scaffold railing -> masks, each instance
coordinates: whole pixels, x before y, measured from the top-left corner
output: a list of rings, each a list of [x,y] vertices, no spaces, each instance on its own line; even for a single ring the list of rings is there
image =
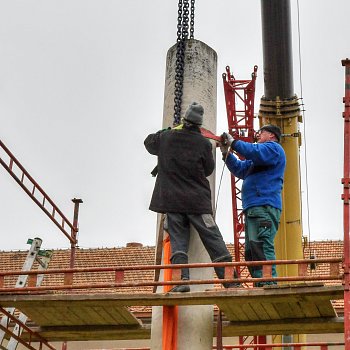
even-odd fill
[[[17,318],[5,309],[0,306],[0,311],[7,319],[7,326],[0,325],[0,329],[13,338],[19,343],[23,346],[30,350],[46,350],[44,349],[56,350],[56,348],[51,345],[47,340],[42,337],[36,332],[34,332],[27,326]],[[9,326],[11,321],[19,326],[20,332],[16,333],[12,332]],[[29,340],[25,341],[17,334],[22,332],[22,330],[26,331],[29,336]]]
[[[342,258],[322,258],[316,259],[280,260],[239,262],[203,263],[165,265],[140,265],[126,266],[104,267],[71,268],[65,269],[50,269],[42,271],[12,271],[0,272],[0,293],[4,293],[21,294],[31,292],[40,292],[58,290],[69,290],[101,288],[113,288],[134,287],[175,285],[179,283],[181,267],[194,268],[225,267],[225,279],[214,279],[181,281],[181,284],[193,285],[200,284],[220,284],[226,282],[238,282],[243,284],[247,288],[251,287],[251,283],[262,282],[293,282],[300,281],[304,282],[321,281],[337,281],[341,284],[343,277],[343,273],[341,267],[343,262]],[[131,281],[126,281],[125,276],[126,272],[165,270],[169,269],[173,270],[173,276],[172,280],[166,281],[149,281],[141,277],[138,281],[135,275]],[[263,278],[255,278],[247,277],[233,278],[233,269],[242,266],[247,267],[259,265],[263,267]],[[294,264],[298,265],[298,275],[285,277],[271,277],[271,268],[273,264],[279,265]],[[95,274],[106,273],[110,273],[109,282],[79,283],[74,283],[74,276],[87,273]],[[61,284],[53,285],[35,286],[36,280],[35,276],[40,275],[63,275]],[[31,276],[29,286],[20,289],[12,287],[6,280],[12,277],[16,276],[26,274]],[[321,275],[313,273],[308,273],[308,265],[315,264],[327,264],[328,268],[328,272]]]

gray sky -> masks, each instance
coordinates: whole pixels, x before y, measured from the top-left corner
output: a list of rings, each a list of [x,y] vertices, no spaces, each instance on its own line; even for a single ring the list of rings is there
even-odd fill
[[[0,0],[0,138],[69,218],[73,215],[72,197],[81,197],[84,201],[81,207],[79,245],[84,248],[123,246],[133,240],[150,246],[155,244],[156,214],[147,210],[155,179],[149,175],[157,160],[147,153],[143,146],[144,136],[161,128],[166,53],[176,40],[177,0],[102,0]],[[344,69],[339,61],[350,56],[348,33],[349,0],[322,1],[299,0],[300,10],[302,82],[306,113],[305,122],[307,158],[309,198],[310,234],[312,240],[342,239],[342,201],[343,123]],[[221,78],[227,64],[237,78],[249,78],[255,64],[259,66],[256,95],[256,113],[263,93],[260,0],[196,0],[195,38],[211,46],[218,53],[218,134],[227,129],[226,113]],[[26,238],[41,237],[45,248],[69,248],[68,240],[29,198],[4,169],[0,166],[0,194],[1,250],[27,249]],[[218,203],[217,221],[226,242],[232,242],[232,214],[230,198],[229,173],[225,170]],[[291,0],[292,8],[295,91],[300,98],[299,62],[296,0]],[[301,149],[304,235],[308,236],[305,176],[305,141]],[[217,177],[221,175],[222,163],[217,152]]]

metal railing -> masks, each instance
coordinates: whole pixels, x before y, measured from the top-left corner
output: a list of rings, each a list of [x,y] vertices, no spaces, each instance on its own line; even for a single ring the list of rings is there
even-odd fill
[[[180,278],[181,268],[194,268],[225,267],[225,279],[214,279],[181,281],[181,284],[193,285],[202,284],[218,284],[226,282],[238,282],[244,284],[247,288],[251,283],[262,282],[292,282],[299,281],[303,282],[320,281],[337,281],[341,282],[343,278],[343,273],[339,270],[342,263],[342,258],[323,258],[321,259],[279,260],[269,261],[260,261],[221,263],[204,263],[161,265],[145,265],[101,267],[58,269],[50,269],[43,271],[12,271],[0,272],[0,293],[25,294],[32,292],[41,292],[57,290],[64,290],[116,288],[175,285],[179,282]],[[153,271],[165,269],[173,269],[173,280],[169,281],[156,281],[146,280],[144,276],[140,276],[138,281],[133,274],[132,281],[126,279],[126,272],[132,272]],[[233,269],[243,265],[247,267],[263,265],[263,278],[242,277],[235,279],[233,277]],[[279,265],[290,264],[294,264],[298,265],[298,275],[285,277],[277,277],[273,278],[271,275],[271,268],[273,264]],[[81,283],[74,282],[74,275],[78,281],[79,274],[86,273],[97,274],[106,273],[110,273],[106,278],[109,282]],[[35,286],[36,278],[38,274],[43,275],[59,275],[63,276],[61,284],[40,286]],[[20,289],[10,286],[6,279],[23,274],[30,275],[28,286]],[[329,274],[323,273],[322,275],[308,274],[308,265],[315,264],[328,264],[329,268]],[[89,280],[94,280],[90,275]]]
[[[43,345],[48,349],[55,350],[57,349],[51,345],[45,338],[41,337],[38,333],[34,332],[27,326],[17,318],[13,315],[5,310],[4,308],[0,307],[0,313],[7,317],[7,327],[0,325],[0,327],[4,332],[12,337],[22,345],[31,350],[38,350],[33,346],[37,346],[39,350],[44,350]],[[11,321],[19,326],[18,330],[18,334],[15,333],[11,331],[9,325]],[[19,335],[23,330],[28,333],[29,337],[28,341],[24,341]]]

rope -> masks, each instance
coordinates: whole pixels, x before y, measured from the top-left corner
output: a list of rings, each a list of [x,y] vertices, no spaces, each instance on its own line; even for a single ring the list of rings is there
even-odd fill
[[[311,258],[311,250],[310,246],[311,238],[310,219],[309,202],[309,196],[308,173],[307,150],[306,129],[306,125],[305,110],[303,106],[302,111],[304,126],[303,130],[304,144],[305,144],[304,151],[305,178],[306,186],[306,206],[307,216],[308,238],[308,242],[310,258]],[[300,20],[300,13],[299,0],[297,0],[297,16],[298,38],[298,48],[299,68],[299,72],[300,94],[301,94],[300,98],[302,102],[301,105],[304,106],[303,95],[302,72],[301,46]]]
[[[222,182],[224,172],[229,151],[226,154],[220,178],[219,183],[217,195],[215,203],[215,209],[213,215],[213,216],[215,220],[217,209],[219,196]]]

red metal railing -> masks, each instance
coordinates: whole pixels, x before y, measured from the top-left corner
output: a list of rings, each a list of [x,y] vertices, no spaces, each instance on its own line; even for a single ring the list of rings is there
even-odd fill
[[[21,337],[11,331],[8,326],[5,327],[0,324],[0,328],[7,334],[13,338],[28,349],[33,350],[38,350],[33,346],[39,346],[39,350],[46,349],[42,347],[44,346],[50,350],[55,350],[56,348],[52,346],[49,342],[37,333],[33,331],[22,322],[10,313],[5,310],[4,308],[0,307],[0,312],[7,317],[7,322],[9,326],[10,321],[15,322],[21,328],[26,331],[29,335],[29,339],[26,343]]]
[[[350,189],[349,191],[350,183],[350,60],[346,59],[342,61],[342,65],[345,66],[345,96],[343,100],[345,107],[343,115],[344,121],[344,174],[342,179],[343,189],[343,193],[342,197],[343,203],[343,217],[344,239],[344,328],[345,350],[350,350],[350,275],[350,212],[349,214],[350,206]]]
[[[29,292],[40,292],[56,290],[63,290],[105,288],[139,287],[144,286],[155,286],[178,285],[178,270],[184,267],[193,268],[220,267],[226,267],[226,276],[230,276],[230,278],[221,279],[195,280],[181,281],[181,284],[216,284],[226,282],[235,282],[248,283],[268,281],[282,282],[299,281],[342,281],[343,275],[340,271],[339,267],[343,260],[340,258],[324,258],[322,259],[279,260],[271,261],[258,261],[222,263],[204,263],[184,264],[162,265],[144,265],[105,267],[78,268],[62,269],[51,269],[40,271],[12,271],[0,272],[0,293],[25,294]],[[133,277],[132,282],[125,282],[125,271],[134,271],[173,269],[176,280],[166,281],[148,281],[143,278],[140,282]],[[114,276],[111,282],[96,283],[74,284],[72,276],[81,273],[100,273],[103,272],[110,272]],[[232,279],[232,269],[241,266],[263,266],[263,278],[244,278]],[[299,266],[298,271],[298,276],[279,277],[271,278],[271,265],[277,265],[290,264],[296,264]],[[48,286],[35,286],[35,276],[40,275],[53,275],[61,274],[64,276],[62,285]],[[29,286],[20,289],[7,286],[6,279],[15,276],[24,274],[31,276]],[[317,275],[307,275],[307,266],[312,263],[325,263],[329,264],[329,274]]]
[[[79,228],[70,222],[53,201],[16,158],[0,139],[0,150],[2,150],[0,157],[0,163],[28,195],[46,214],[69,240],[72,244],[76,244],[77,240],[76,236]],[[81,200],[74,199],[73,202],[81,203]]]

